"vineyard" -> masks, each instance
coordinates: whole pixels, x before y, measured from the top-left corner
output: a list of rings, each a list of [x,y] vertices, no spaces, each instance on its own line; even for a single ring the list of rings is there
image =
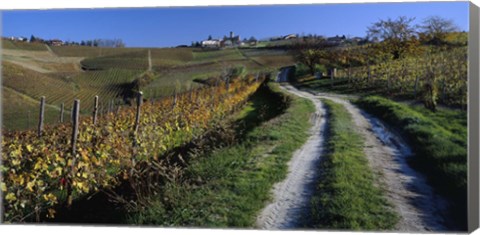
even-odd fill
[[[207,50],[187,48],[108,48],[81,46],[51,46],[52,53],[47,50],[37,50],[21,49],[15,45],[19,43],[5,39],[2,66],[3,86],[9,89],[9,99],[11,103],[7,104],[5,98],[2,102],[4,106],[10,108],[4,110],[3,128],[7,130],[24,130],[34,127],[38,113],[38,103],[41,96],[45,96],[47,105],[45,123],[50,124],[55,124],[59,122],[60,105],[64,104],[65,116],[70,113],[74,99],[78,98],[85,102],[82,105],[82,114],[90,114],[95,94],[100,97],[100,107],[108,107],[110,103],[123,104],[128,103],[135,80],[142,76],[144,71],[148,68],[149,56],[152,63],[150,79],[141,86],[146,98],[159,98],[172,95],[176,89],[178,93],[192,88],[202,87],[204,81],[213,77],[219,77],[228,69],[234,67],[244,67],[250,74],[274,69],[291,63],[292,57],[282,50],[231,49],[215,50]]]
[[[244,50],[233,49],[196,51],[193,52],[193,58],[190,62],[186,51],[180,51],[173,54],[178,56],[178,63],[183,59],[186,63],[177,65],[169,66],[165,64],[161,66],[155,66],[155,62],[161,56],[154,54],[160,52],[160,49],[152,51],[153,69],[159,73],[153,81],[144,88],[146,97],[153,98],[171,95],[175,89],[180,90],[188,90],[188,89],[201,86],[201,84],[193,81],[203,81],[213,77],[218,77],[222,75],[226,69],[234,67],[242,67],[250,73],[261,73],[267,71],[271,71],[283,66],[294,63],[292,57],[284,51],[273,51],[265,50],[261,51],[248,49],[245,49],[246,53],[256,56],[249,58],[245,56]],[[168,53],[167,49],[161,49]]]
[[[115,186],[123,179],[128,179],[131,170],[144,163],[149,164],[167,151],[190,141],[246,102],[247,98],[257,89],[263,79],[257,81],[251,79],[235,79],[227,86],[223,85],[200,89],[152,102],[142,104],[138,130],[134,132],[133,125],[136,108],[126,108],[111,113],[99,119],[96,126],[92,122],[92,118],[86,117],[80,119],[78,141],[75,146],[77,150],[73,155],[70,138],[72,134],[72,124],[68,123],[45,128],[40,138],[35,131],[5,132],[2,144],[3,162],[2,171],[4,178],[1,186],[5,196],[5,221],[21,221],[37,218],[47,210],[49,218],[55,214],[53,207],[58,204],[70,204],[71,200],[101,189]]]
[[[146,70],[148,66],[148,50],[143,50],[141,51],[131,52],[123,54],[114,55],[91,58],[84,59],[81,63],[82,67],[86,70],[102,70],[116,68]]]
[[[30,129],[38,124],[38,108],[39,102],[18,92],[7,87],[2,87],[2,109],[11,111],[9,112],[4,112],[2,115],[3,120],[2,125],[3,130],[11,128],[13,125],[17,129]],[[47,106],[45,108],[45,123],[51,123],[58,122],[59,118],[59,111],[57,107]],[[12,109],[16,112],[11,112]]]
[[[154,48],[152,49],[140,49],[130,52],[116,54],[112,55],[100,56],[84,59],[81,63],[84,68],[88,70],[102,70],[112,68],[135,69],[147,69],[148,65],[148,53],[151,52],[152,65],[153,69],[160,72],[165,69],[183,65],[190,62],[195,63],[197,62],[193,60],[192,50],[188,48]],[[200,64],[204,62],[200,60]]]
[[[70,85],[67,81],[55,78],[46,74],[37,72],[12,63],[6,61],[2,61],[2,69],[3,67],[2,76],[2,85],[22,93],[27,94],[31,97],[35,99],[39,99],[43,95],[49,91],[54,90],[58,95],[65,96],[74,92],[73,91]]]
[[[193,53],[193,57],[195,61],[210,62],[218,61],[233,60],[243,59],[244,58],[242,54],[240,53],[238,49],[226,49],[222,50],[202,50],[194,51]]]
[[[92,109],[94,96],[99,95],[101,106],[107,106],[111,102],[119,102],[124,100],[130,94],[126,94],[131,90],[133,80],[143,72],[141,70],[113,69],[109,69],[101,71],[90,71],[76,74],[66,73],[40,73],[9,62],[3,61],[3,75],[2,84],[4,88],[9,88],[12,94],[9,100],[3,100],[4,107],[11,107],[4,110],[4,126],[8,129],[25,129],[35,124],[30,120],[26,120],[30,114],[32,118],[37,116],[38,110],[38,102],[42,96],[46,96],[46,102],[53,108],[49,108],[46,112],[48,116],[47,123],[56,123],[59,119],[59,112],[61,104],[63,104],[68,113],[71,110],[74,99],[79,99],[85,101],[82,108],[82,113],[89,113]],[[25,102],[19,100],[28,100],[28,104],[15,106],[13,103]]]
[[[136,48],[106,48],[98,47],[78,46],[54,46],[50,49],[57,55],[61,57],[87,57],[85,58],[104,56],[108,56],[121,54],[140,51],[144,49]]]
[[[93,101],[84,104],[82,109],[88,112],[92,110],[94,96],[98,94],[101,98],[101,103],[107,103],[117,99],[122,99],[127,95],[125,94],[132,85],[133,80],[143,72],[140,70],[110,69],[103,71],[97,71],[82,73],[71,78],[70,82],[74,84],[74,92],[69,95],[65,96],[55,94],[54,96],[48,98],[50,103],[56,104],[65,103],[66,107],[70,108],[69,104],[72,104],[74,99],[78,99],[88,101]]]
[[[151,48],[152,66],[153,68],[159,71],[166,67],[169,67],[191,62],[193,61],[193,56],[192,49],[188,48]]]
[[[348,68],[337,71],[336,77],[347,78],[350,86],[354,89],[358,90],[375,87],[380,93],[390,95],[401,95],[421,100],[429,99],[435,102],[438,100],[444,104],[462,107],[466,107],[467,103],[467,71],[468,59],[466,47],[461,47],[443,52],[431,53],[426,55],[391,61],[368,66]]]

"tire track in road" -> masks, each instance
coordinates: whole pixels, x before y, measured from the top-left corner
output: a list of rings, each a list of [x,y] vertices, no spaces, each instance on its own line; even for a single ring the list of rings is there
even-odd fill
[[[303,146],[295,152],[289,164],[289,172],[285,180],[275,185],[273,189],[274,200],[266,206],[257,218],[257,227],[264,229],[293,229],[303,227],[303,221],[308,213],[309,201],[314,192],[314,187],[318,180],[319,163],[324,148],[326,119],[325,114],[325,109],[320,99],[324,98],[343,105],[350,114],[358,132],[363,136],[365,142],[364,153],[376,178],[376,184],[384,190],[386,199],[392,204],[392,208],[400,217],[399,221],[393,230],[404,232],[448,231],[445,221],[448,204],[444,198],[436,194],[423,175],[415,171],[408,165],[407,160],[412,154],[410,148],[402,138],[376,118],[364,112],[352,104],[348,99],[353,97],[335,94],[300,91],[290,85],[283,85],[282,88],[290,93],[310,100],[315,104],[316,110],[313,126],[311,130],[311,136]]]
[[[396,231],[409,232],[446,231],[445,221],[444,216],[448,206],[447,201],[443,198],[436,194],[423,175],[415,171],[408,165],[407,160],[412,154],[411,150],[404,140],[397,134],[385,125],[378,119],[364,112],[349,102],[347,96],[325,93],[321,93],[309,92],[319,98],[323,98],[331,100],[344,106],[351,115],[358,132],[364,137],[365,143],[364,151],[369,163],[377,178],[377,182],[385,191],[386,198],[394,207],[397,213],[400,217],[400,221],[395,228]]]
[[[324,147],[324,134],[326,127],[325,109],[322,102],[309,94],[302,94],[291,90],[291,87],[282,87],[290,92],[302,97],[310,100],[314,103],[316,110],[311,120],[314,124],[310,130],[311,135],[303,146],[294,153],[292,158],[289,163],[289,172],[287,178],[282,182],[275,184],[273,191],[274,201],[267,205],[257,218],[257,227],[264,229],[289,229],[301,227],[306,215],[309,213],[310,204],[310,200],[315,191],[315,186],[318,180],[318,167]]]

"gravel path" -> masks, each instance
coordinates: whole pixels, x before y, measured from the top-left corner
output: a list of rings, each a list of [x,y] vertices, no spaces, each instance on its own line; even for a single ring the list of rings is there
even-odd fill
[[[297,95],[311,100],[315,105],[316,111],[311,120],[313,125],[310,131],[311,135],[305,144],[295,152],[289,164],[289,172],[287,178],[283,181],[275,185],[273,191],[274,201],[266,207],[257,218],[257,227],[264,229],[289,229],[301,227],[305,218],[309,211],[310,199],[314,192],[315,185],[318,179],[318,166],[323,150],[325,126],[326,126],[325,109],[319,99],[315,99],[313,95],[306,93],[304,94],[291,87],[285,87],[288,91]]]
[[[274,200],[261,213],[257,219],[257,227],[264,229],[292,229],[301,227],[305,221],[309,206],[309,200],[313,193],[315,183],[318,179],[317,171],[323,150],[326,121],[324,117],[325,110],[319,98],[325,98],[341,104],[350,112],[357,130],[365,139],[365,154],[373,171],[377,177],[377,184],[383,188],[387,199],[393,206],[400,218],[399,222],[394,230],[404,232],[447,231],[442,214],[446,211],[447,202],[434,193],[432,188],[428,185],[425,178],[408,166],[407,160],[411,153],[410,148],[400,137],[388,128],[379,120],[365,113],[349,102],[345,96],[330,94],[300,91],[288,84],[282,87],[289,92],[312,101],[316,107],[316,114],[314,120],[314,125],[311,130],[312,135],[304,145],[294,153],[293,157],[289,164],[289,174],[285,180],[275,185],[273,189]]]
[[[412,232],[443,231],[447,230],[443,216],[447,208],[447,204],[446,200],[435,194],[432,188],[428,184],[424,176],[414,170],[408,165],[407,160],[412,154],[409,147],[402,138],[385,125],[378,119],[362,111],[347,100],[345,96],[332,94],[321,93],[317,93],[317,98],[325,98],[341,104],[348,110],[351,115],[359,133],[362,134],[365,140],[365,147],[364,151],[369,161],[371,167],[377,176],[377,181],[386,192],[387,199],[393,204],[396,211],[401,219],[394,230],[404,232]]]

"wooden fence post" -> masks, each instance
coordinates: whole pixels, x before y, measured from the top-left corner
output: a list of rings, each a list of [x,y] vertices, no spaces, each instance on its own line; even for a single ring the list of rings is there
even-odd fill
[[[143,96],[143,92],[139,91],[138,93],[137,100],[137,107],[136,116],[135,120],[134,133],[137,133],[139,125],[140,117],[140,109],[142,102]]]
[[[41,98],[40,107],[39,119],[38,130],[38,136],[41,136],[43,130],[44,116],[45,97],[46,96],[42,96]]]
[[[64,103],[61,104],[60,119],[60,123],[63,123],[64,121]]]
[[[74,102],[72,117],[73,128],[71,141],[72,147],[72,155],[75,155],[76,153],[76,143],[78,135],[79,116],[80,102],[80,100],[76,99]]]
[[[93,118],[93,124],[96,125],[97,121],[98,104],[98,95],[96,95],[94,99],[94,103]]]
[[[76,99],[75,98],[74,104],[72,110],[72,121],[73,125],[71,141],[71,145],[72,163],[70,172],[70,176],[67,182],[67,206],[70,207],[73,201],[72,192],[73,191],[72,186],[73,180],[75,173],[76,151],[76,144],[78,135],[79,115],[80,104],[80,100]]]

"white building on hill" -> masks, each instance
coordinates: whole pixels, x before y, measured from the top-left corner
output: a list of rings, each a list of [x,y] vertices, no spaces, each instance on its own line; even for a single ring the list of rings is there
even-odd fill
[[[243,45],[241,40],[240,35],[235,36],[233,32],[230,32],[229,36],[224,36],[223,39],[211,39],[211,37],[210,36],[208,40],[205,40],[201,42],[201,46],[205,48],[211,48],[230,47],[235,47]]]
[[[201,42],[201,46],[204,47],[212,48],[216,48],[220,47],[221,43],[220,40],[214,39],[210,40],[205,40]]]

